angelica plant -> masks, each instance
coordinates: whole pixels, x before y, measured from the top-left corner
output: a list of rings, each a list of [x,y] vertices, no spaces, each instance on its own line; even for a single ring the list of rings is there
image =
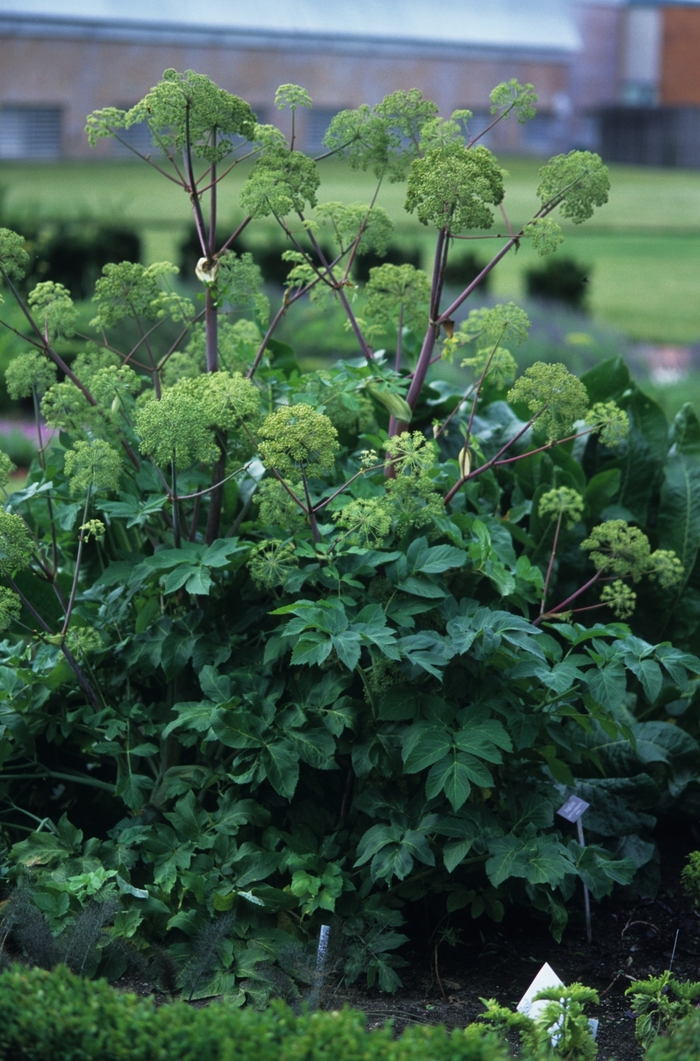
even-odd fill
[[[3,319],[18,347],[6,379],[12,398],[32,401],[41,442],[44,422],[54,431],[21,487],[11,492],[11,462],[0,460],[0,627],[0,815],[11,844],[0,874],[24,882],[59,937],[91,897],[121,904],[108,933],[117,942],[89,958],[105,975],[118,976],[128,947],[171,955],[173,976],[194,995],[262,999],[284,967],[285,936],[310,947],[330,914],[351,942],[342,975],[396,990],[405,916],[429,891],[445,909],[501,919],[508,904],[526,902],[547,913],[559,939],[579,879],[596,900],[630,880],[651,846],[649,814],[634,817],[636,862],[618,856],[618,838],[592,834],[585,850],[554,824],[561,786],[582,787],[592,803],[601,775],[636,816],[635,786],[653,758],[655,786],[666,801],[689,779],[698,747],[682,721],[700,680],[700,660],[668,644],[653,645],[645,615],[692,616],[700,537],[698,423],[687,409],[670,430],[618,362],[577,378],[563,365],[518,366],[528,316],[513,303],[465,312],[479,278],[446,304],[444,280],[457,239],[496,241],[482,279],[529,237],[538,253],[554,253],[564,235],[554,216],[579,224],[606,200],[608,175],[597,156],[575,151],[542,167],[537,211],[517,226],[506,213],[508,181],[469,111],[444,116],[416,89],[335,116],[318,159],[299,150],[297,119],[313,103],[302,86],[282,85],[276,104],[292,111],[292,136],[257,122],[250,106],[198,74],[169,72],[129,112],[106,108],[88,119],[92,142],[147,123],[154,151],[135,153],[178,188],[194,223],[200,253],[192,276],[180,277],[171,264],[111,263],[102,271],[88,315],[54,282],[19,288],[28,254],[19,235],[0,229],[0,278],[27,325]],[[305,304],[343,313],[358,356],[305,372],[277,330]],[[406,204],[432,241],[432,267],[380,265],[360,284],[353,268],[359,253],[388,251],[394,228],[380,198],[389,182],[406,182]],[[290,271],[281,293],[265,288],[253,254],[231,250],[238,234],[260,224],[265,238],[277,225]],[[325,161],[332,155],[374,176],[368,202],[326,200]],[[534,90],[511,80],[494,90],[491,125],[533,115]],[[245,157],[238,224],[222,229],[218,189]],[[49,780],[66,787],[68,808],[82,800],[84,833],[40,800]],[[587,1049],[576,998],[567,996],[570,1054]],[[430,365],[443,359],[461,363],[464,382],[431,381]],[[508,235],[484,229],[500,214]]]

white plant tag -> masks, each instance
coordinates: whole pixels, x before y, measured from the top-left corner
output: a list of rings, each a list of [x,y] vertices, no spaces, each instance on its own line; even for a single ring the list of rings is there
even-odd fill
[[[549,964],[545,963],[541,968],[517,1006],[517,1011],[534,1020],[536,1019],[548,1003],[544,1000],[533,1001],[535,995],[542,991],[553,987],[564,986],[563,982],[554,971]],[[589,1025],[593,1039],[596,1039],[599,1023],[596,1018],[589,1018]],[[559,1037],[555,1030],[551,1034],[552,1043],[555,1047]]]
[[[529,1017],[534,1020],[548,1003],[544,1001],[533,1002],[534,996],[541,991],[553,987],[564,986],[563,982],[554,971],[549,964],[545,963],[541,968],[523,996],[517,1007],[517,1011]]]

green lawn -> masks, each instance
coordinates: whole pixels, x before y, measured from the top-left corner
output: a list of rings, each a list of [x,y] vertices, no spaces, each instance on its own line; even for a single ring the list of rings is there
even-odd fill
[[[694,342],[700,340],[700,172],[613,166],[611,200],[586,226],[565,225],[566,243],[558,253],[569,254],[591,266],[590,304],[595,316],[640,340],[674,343]],[[117,219],[142,228],[148,261],[177,258],[177,246],[190,220],[187,201],[180,189],[140,163],[116,162],[34,164],[0,163],[0,187],[4,214],[25,213],[50,218],[92,218]],[[506,157],[503,162],[509,173],[505,204],[514,225],[528,219],[537,204],[535,193],[539,161]],[[343,163],[328,161],[322,199],[367,200],[374,190],[370,176],[350,172]],[[403,212],[404,186],[385,185],[379,200],[396,221],[400,242],[420,241],[428,257],[429,233]],[[538,258],[527,245],[518,254],[507,257],[494,274],[494,290],[500,295],[516,297],[523,293],[522,271]],[[220,199],[220,216],[233,222],[240,214],[238,191],[247,169],[243,168],[225,184]],[[473,245],[483,257],[498,242],[478,241]],[[497,231],[503,231],[503,220],[497,215]]]

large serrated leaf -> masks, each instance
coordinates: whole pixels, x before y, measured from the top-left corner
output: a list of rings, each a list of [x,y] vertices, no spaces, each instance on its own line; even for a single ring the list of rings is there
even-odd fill
[[[444,728],[429,723],[419,722],[408,728],[404,736],[402,753],[404,764],[404,768],[407,773],[415,773],[432,765],[445,756],[451,747],[451,738]]]
[[[431,800],[443,790],[455,811],[462,807],[470,795],[471,789],[471,784],[465,764],[455,755],[450,755],[437,762],[431,767],[426,780],[426,797]]]
[[[658,519],[659,544],[662,548],[674,550],[684,567],[684,578],[677,590],[675,595],[679,598],[695,564],[700,542],[700,463],[694,457],[679,453],[670,457],[666,464],[661,491]]]

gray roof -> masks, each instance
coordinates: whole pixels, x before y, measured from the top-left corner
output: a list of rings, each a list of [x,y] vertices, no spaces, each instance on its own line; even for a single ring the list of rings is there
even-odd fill
[[[512,49],[520,51],[571,53],[581,46],[570,10],[570,0],[293,0],[254,0],[211,0],[196,5],[187,0],[0,0],[0,30],[2,34],[74,36],[145,36],[194,33],[197,38],[219,34],[228,39],[232,33],[252,41],[272,38],[345,42],[371,41],[378,44],[457,49]]]

